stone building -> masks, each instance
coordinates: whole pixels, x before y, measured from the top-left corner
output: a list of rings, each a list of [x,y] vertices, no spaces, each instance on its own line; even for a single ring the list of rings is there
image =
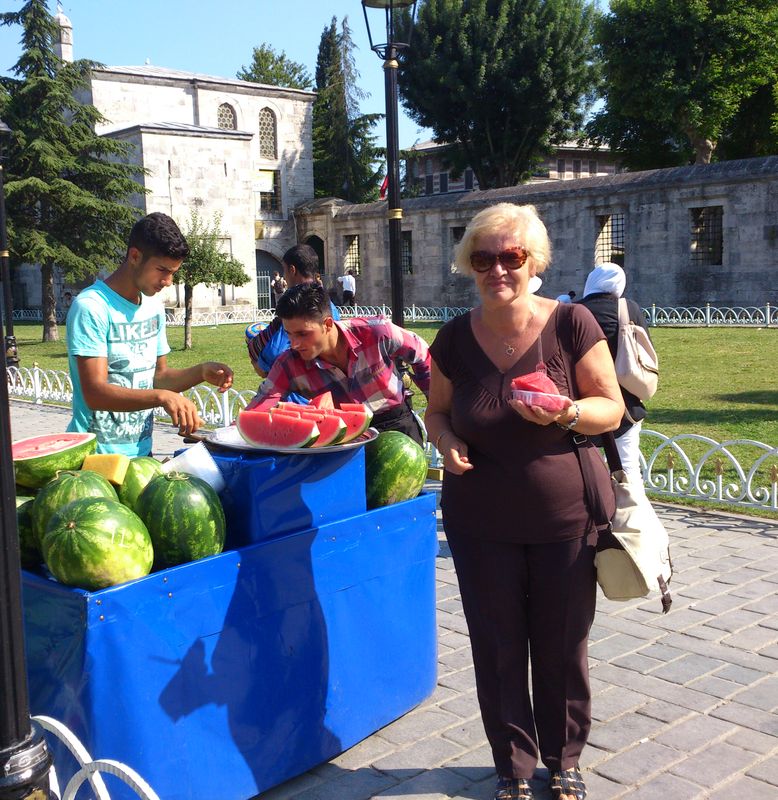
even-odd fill
[[[778,302],[778,155],[770,157],[519,186],[487,191],[439,194],[403,200],[402,266],[405,306],[468,306],[477,301],[472,279],[452,272],[453,248],[471,217],[482,208],[499,201],[535,205],[548,228],[554,253],[540,293],[553,297],[569,289],[582,291],[587,272],[598,262],[615,261],[623,265],[628,275],[628,294],[643,305],[760,305]],[[368,305],[389,304],[391,296],[388,257],[388,228],[385,202],[360,205],[319,200],[296,209],[299,240],[311,239],[322,249],[330,270],[339,273],[350,267],[357,272],[357,303]]]
[[[295,242],[294,207],[313,198],[312,110],[315,93],[146,65],[95,68],[81,100],[94,105],[106,120],[96,132],[132,143],[133,162],[148,171],[140,180],[148,193],[138,194],[134,201],[144,214],[159,210],[173,216],[184,230],[194,210],[206,221],[220,213],[224,250],[243,263],[252,280],[243,286],[195,287],[193,302],[196,308],[223,308],[236,304],[269,305],[269,275],[280,266],[280,257]],[[41,299],[38,268],[20,269],[15,307],[40,307]],[[71,21],[60,11],[55,18],[59,28],[58,56],[70,62],[73,58],[73,38]],[[165,290],[162,301],[171,306],[183,301],[183,289],[173,286]],[[59,295],[68,289],[60,280]],[[116,265],[106,264],[108,272]]]
[[[445,152],[450,145],[427,141],[415,145],[405,151],[405,166],[407,183],[412,186],[417,194],[429,195],[478,190],[479,185],[472,168],[466,168],[460,176],[454,177],[445,162]],[[580,145],[576,142],[567,142],[555,147],[553,152],[540,163],[533,173],[530,182],[554,180],[564,180],[611,175],[620,170],[608,146],[593,147]]]

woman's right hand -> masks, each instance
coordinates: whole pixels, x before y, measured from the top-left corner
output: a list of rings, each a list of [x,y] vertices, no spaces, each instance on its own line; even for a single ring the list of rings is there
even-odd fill
[[[456,475],[460,475],[467,471],[473,469],[473,465],[469,462],[467,444],[456,436],[453,432],[445,432],[439,440],[440,447],[439,451],[443,459],[444,469]]]

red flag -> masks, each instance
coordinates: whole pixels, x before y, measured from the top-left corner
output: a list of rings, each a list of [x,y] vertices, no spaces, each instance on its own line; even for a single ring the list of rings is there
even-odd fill
[[[379,196],[381,201],[382,200],[386,199],[386,195],[388,187],[388,173],[384,178],[380,190]]]

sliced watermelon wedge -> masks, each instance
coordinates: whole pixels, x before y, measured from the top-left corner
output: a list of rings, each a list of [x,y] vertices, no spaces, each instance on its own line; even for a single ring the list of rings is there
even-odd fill
[[[57,471],[80,469],[85,457],[95,452],[97,443],[96,433],[67,432],[56,434],[45,434],[16,441],[12,445],[12,456],[14,464],[16,484],[36,489],[41,487],[54,477]]]
[[[315,421],[320,433],[319,439],[311,446],[315,448],[323,447],[340,443],[343,439],[347,431],[347,427],[345,423],[338,415],[331,413],[325,413],[317,411],[306,411],[301,411],[301,418]]]
[[[340,443],[344,444],[355,439],[367,430],[372,420],[372,413],[365,405],[357,404],[362,406],[360,410],[350,410],[336,409],[332,412],[340,418],[346,425],[346,431]]]
[[[335,407],[332,395],[330,391],[325,391],[325,392],[313,398],[310,403],[310,406],[317,409],[334,409]]]
[[[267,412],[242,410],[239,414],[237,420],[237,429],[246,442],[255,446],[273,449],[281,447],[288,448],[302,448],[309,447],[315,443],[319,436],[319,430],[315,421],[304,419],[282,414]]]

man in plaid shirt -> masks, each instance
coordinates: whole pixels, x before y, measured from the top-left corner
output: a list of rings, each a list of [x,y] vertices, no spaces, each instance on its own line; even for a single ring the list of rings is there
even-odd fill
[[[411,366],[414,382],[424,394],[428,394],[430,378],[430,357],[426,343],[418,336],[382,318],[356,318],[346,321],[333,321],[327,294],[319,284],[301,284],[288,290],[278,303],[277,312],[289,337],[291,348],[278,357],[248,408],[268,410],[290,391],[309,399],[330,390],[336,405],[345,402],[361,402],[375,413],[371,425],[379,430],[400,430],[421,444],[421,432],[406,400],[402,379],[397,368],[397,360],[403,360]]]

